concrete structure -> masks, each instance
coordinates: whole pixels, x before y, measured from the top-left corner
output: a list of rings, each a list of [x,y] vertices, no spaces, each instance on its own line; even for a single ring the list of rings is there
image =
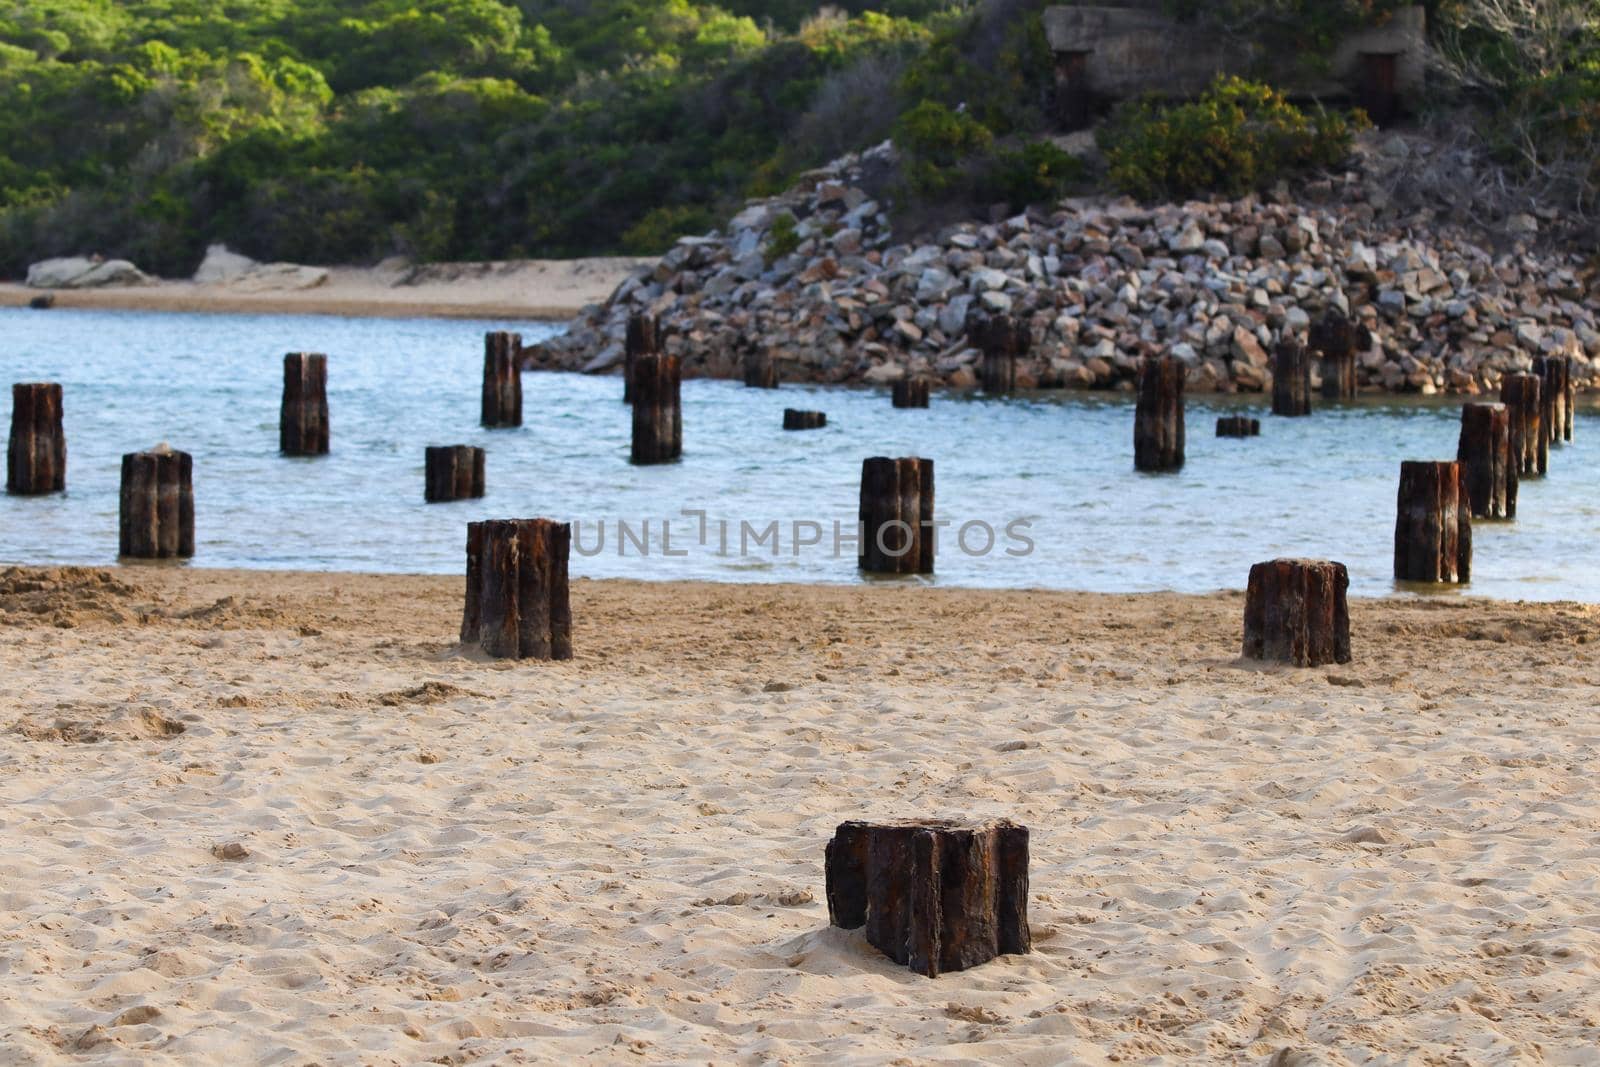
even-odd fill
[[[1131,0],[1117,5],[1083,5],[1048,7],[1042,15],[1047,38],[1056,58],[1056,73],[1064,123],[1071,128],[1085,124],[1097,103],[1153,92],[1172,96],[1194,96],[1221,73],[1264,79],[1292,96],[1323,98],[1350,97],[1367,108],[1377,122],[1387,121],[1424,87],[1426,15],[1420,5],[1401,9],[1380,25],[1349,34],[1328,57],[1272,53],[1262,44],[1165,15],[1159,0]]]

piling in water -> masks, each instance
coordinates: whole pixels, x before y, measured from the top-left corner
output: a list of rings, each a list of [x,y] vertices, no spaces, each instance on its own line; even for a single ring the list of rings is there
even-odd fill
[[[63,424],[63,389],[58,383],[19,383],[12,386],[12,415],[8,445],[6,492],[16,495],[40,495],[64,491],[65,486],[66,446]]]
[[[119,553],[122,557],[150,559],[188,558],[194,556],[194,496],[192,482],[192,457],[187,453],[161,446],[148,451],[126,454],[122,457],[119,520]]]
[[[520,367],[521,336],[515,333],[496,331],[485,334],[485,353],[482,388],[481,424],[487,428],[508,428],[521,427],[523,420],[523,402]]]
[[[1293,337],[1286,337],[1277,344],[1274,351],[1274,370],[1272,404],[1272,414],[1280,416],[1308,416],[1312,410],[1310,369],[1311,363],[1306,347]]]
[[[1179,470],[1185,462],[1184,391],[1187,370],[1181,360],[1169,357],[1148,357],[1139,365],[1138,396],[1134,425],[1135,470],[1154,472]]]
[[[675,461],[682,455],[681,408],[680,402],[681,378],[678,357],[658,354],[636,356],[633,368],[632,435],[631,462],[642,466]]]
[[[1394,573],[1396,580],[1431,583],[1467,583],[1470,579],[1472,547],[1470,495],[1463,477],[1461,464],[1454,461],[1406,461],[1401,464],[1394,546]]]
[[[328,454],[329,449],[329,413],[326,393],[327,361],[325,354],[291,353],[284,356],[284,385],[280,421],[280,450],[283,454],[307,456]]]
[[[425,451],[425,502],[445,502],[483,497],[485,493],[485,451],[481,448],[465,445],[428,446]]]
[[[1515,517],[1519,480],[1512,444],[1509,408],[1501,403],[1468,403],[1463,406],[1457,460],[1461,465],[1473,518],[1510,519]]]
[[[932,525],[934,516],[934,468],[932,459],[871,457],[863,461],[859,510],[861,541],[857,565],[866,572],[884,574],[933,574],[936,531]]]

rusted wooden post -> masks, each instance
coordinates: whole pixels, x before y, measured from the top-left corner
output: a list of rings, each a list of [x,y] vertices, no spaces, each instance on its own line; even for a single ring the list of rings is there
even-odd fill
[[[1237,438],[1258,436],[1260,432],[1260,419],[1244,416],[1222,416],[1217,418],[1216,427],[1216,436]]]
[[[1465,583],[1470,580],[1471,558],[1471,506],[1460,463],[1452,461],[1404,461],[1401,466],[1395,534],[1394,571],[1396,580],[1438,583]]]
[[[746,351],[743,361],[744,382],[746,387],[770,389],[778,389],[780,380],[777,365],[772,359],[770,351],[763,346],[758,345]]]
[[[1468,403],[1463,406],[1457,460],[1461,465],[1473,518],[1510,519],[1515,517],[1519,480],[1512,448],[1509,411],[1506,405],[1497,403]]]
[[[149,559],[188,558],[194,555],[194,497],[192,483],[192,457],[163,444],[147,451],[125,454],[122,458],[119,519],[119,554],[124,557]]]
[[[783,430],[806,430],[822,428],[826,426],[826,415],[822,412],[785,409],[783,420]]]
[[[892,407],[899,409],[929,408],[930,388],[928,379],[912,378],[905,378],[892,383]]]
[[[559,660],[572,658],[568,568],[571,534],[570,524],[543,519],[477,521],[468,524],[465,604],[461,632],[462,644],[478,644],[486,655],[496,658]]]
[[[1250,659],[1289,663],[1302,668],[1352,661],[1347,600],[1348,574],[1343,562],[1282,558],[1253,565],[1249,574],[1244,621],[1243,657]]]
[[[1281,416],[1305,416],[1312,413],[1310,376],[1311,364],[1306,347],[1295,338],[1285,337],[1275,346],[1272,413]]]
[[[840,824],[825,850],[825,882],[830,924],[846,929],[864,928],[867,941],[895,962],[927,977],[974,967],[1003,954],[1021,954],[1031,951],[1031,934],[1027,916],[1029,847],[1028,828],[1006,820],[968,825],[932,820],[879,824],[851,821]]]
[[[328,453],[330,432],[328,403],[326,394],[327,362],[325,354],[291,353],[284,356],[284,386],[280,419],[280,451],[286,455],[322,455]]]
[[[1548,465],[1548,439],[1544,427],[1541,377],[1531,374],[1508,375],[1502,380],[1501,401],[1508,407],[1512,448],[1519,475],[1526,477],[1545,473]]]
[[[6,492],[16,495],[40,495],[64,491],[65,486],[66,446],[63,424],[63,389],[58,383],[19,383],[12,386],[13,405],[8,446]]]
[[[659,321],[656,316],[642,313],[631,314],[627,323],[624,348],[624,403],[631,403],[633,398],[633,366],[638,356],[659,354],[661,350]]]
[[[863,571],[886,574],[933,574],[936,533],[934,526],[934,468],[932,459],[871,457],[863,462],[859,510],[861,540],[858,564]]]
[[[1326,311],[1311,327],[1309,334],[1309,346],[1321,357],[1322,398],[1337,401],[1353,399],[1356,395],[1356,364],[1355,359],[1356,327],[1349,317],[1330,306]]]
[[[675,356],[653,354],[636,356],[633,369],[632,463],[641,465],[656,464],[674,461],[681,456],[682,440],[680,394],[681,382],[679,359]]]
[[[485,334],[485,353],[482,390],[481,424],[488,428],[506,428],[521,427],[523,420],[523,401],[520,366],[521,334],[499,331]]]
[[[1175,471],[1183,466],[1185,457],[1184,396],[1186,369],[1183,362],[1173,357],[1148,357],[1140,364],[1134,432],[1135,469],[1142,471]]]
[[[447,446],[427,446],[425,452],[425,502],[444,502],[483,497],[485,493],[485,451],[481,448],[464,445]]]
[[[991,317],[975,316],[969,325],[969,335],[981,350],[980,381],[984,392],[992,394],[1006,394],[1015,390],[1017,360],[1025,356],[1031,348],[1031,332],[1025,319],[1007,314],[998,314]]]
[[[1571,440],[1571,410],[1572,390],[1569,359],[1564,356],[1541,356],[1535,358],[1533,371],[1541,380],[1542,421],[1546,438],[1552,444]]]

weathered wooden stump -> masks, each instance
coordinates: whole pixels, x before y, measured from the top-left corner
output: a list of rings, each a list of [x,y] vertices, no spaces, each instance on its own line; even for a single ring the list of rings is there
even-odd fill
[[[1027,916],[1029,849],[1028,828],[1005,820],[972,825],[941,821],[919,821],[883,824],[848,821],[839,825],[825,852],[825,882],[830,924],[846,929],[864,928],[867,941],[897,963],[928,977],[978,966],[1002,954],[1019,954],[1031,951],[1031,935]]]
[[[149,559],[188,558],[194,555],[194,497],[192,483],[192,456],[162,445],[148,451],[126,454],[122,457],[119,523],[119,554],[124,557]]]
[[[485,451],[481,448],[465,445],[427,446],[425,452],[425,502],[445,502],[483,497],[485,493]]]
[[[980,382],[985,393],[1006,394],[1015,390],[1017,360],[1028,353],[1031,347],[1031,332],[1025,319],[1007,314],[999,314],[989,317],[975,316],[969,324],[969,336],[981,351]]]
[[[826,415],[822,412],[785,409],[783,420],[783,430],[806,430],[822,428],[826,426]]]
[[[682,439],[680,395],[681,380],[679,359],[675,356],[653,354],[636,356],[632,373],[633,389],[632,445],[631,462],[643,465],[671,462],[681,457]]]
[[[1543,356],[1535,358],[1533,371],[1541,380],[1542,420],[1546,437],[1550,443],[1560,443],[1571,440],[1572,404],[1574,398],[1569,359],[1564,356]]]
[[[1470,579],[1471,557],[1471,503],[1460,463],[1453,461],[1404,461],[1401,466],[1395,534],[1394,571],[1396,580],[1438,583],[1467,583]]]
[[[284,356],[284,385],[280,421],[280,451],[286,455],[323,455],[329,452],[329,412],[326,394],[327,360],[325,354],[291,353]]]
[[[1515,517],[1519,481],[1510,432],[1510,413],[1506,405],[1497,403],[1468,403],[1463,406],[1457,460],[1461,465],[1473,518],[1510,519]]]
[[[929,407],[930,387],[928,380],[916,378],[905,378],[892,383],[892,407],[897,408],[912,409]]]
[[[743,360],[744,384],[748,387],[754,388],[775,389],[779,387],[779,375],[778,368],[769,351],[764,347],[759,346],[747,351]]]
[[[58,383],[19,383],[12,386],[13,405],[8,446],[6,492],[17,495],[40,495],[65,491],[66,445],[63,424],[63,389]]]
[[[1356,367],[1355,352],[1357,333],[1355,324],[1336,308],[1330,307],[1311,327],[1309,333],[1309,347],[1321,357],[1322,395],[1325,399],[1339,401],[1353,399],[1356,395]]]
[[[1531,374],[1506,375],[1502,382],[1500,399],[1508,407],[1512,452],[1519,475],[1526,477],[1546,473],[1548,462],[1548,438],[1545,433],[1543,419],[1542,378]]]
[[[35,310],[48,310],[53,308],[56,302],[56,298],[54,294],[42,294],[31,298],[28,304],[29,308]]]
[[[1352,661],[1347,601],[1348,573],[1343,562],[1282,558],[1253,565],[1249,574],[1244,621],[1243,654],[1245,658],[1289,663],[1302,668]]]
[[[859,510],[861,541],[858,564],[863,571],[887,574],[933,574],[936,537],[932,524],[934,517],[934,468],[932,459],[871,457],[863,462]]]
[[[568,571],[571,525],[543,519],[477,521],[468,524],[465,602],[460,642],[479,645],[485,654],[497,658],[559,660],[572,658]]]
[[[655,355],[661,352],[659,322],[655,315],[636,313],[630,316],[627,323],[624,348],[624,403],[631,403],[633,398],[633,369],[636,359],[643,355]]]
[[[1148,357],[1141,363],[1138,380],[1138,395],[1134,427],[1135,469],[1142,471],[1173,471],[1182,468],[1185,458],[1184,392],[1187,368],[1175,357]]]
[[[482,391],[481,424],[488,428],[508,428],[521,427],[523,420],[523,401],[520,366],[521,334],[499,331],[485,334],[485,352]]]
[[[1311,362],[1306,347],[1294,338],[1286,337],[1275,346],[1272,406],[1272,414],[1282,416],[1305,416],[1311,414]]]
[[[1244,416],[1222,416],[1217,418],[1216,427],[1216,436],[1237,438],[1258,436],[1260,431],[1260,421],[1256,418]]]

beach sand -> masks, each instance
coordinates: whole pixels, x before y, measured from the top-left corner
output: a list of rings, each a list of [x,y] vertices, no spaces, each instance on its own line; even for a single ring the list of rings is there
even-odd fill
[[[460,579],[126,567],[113,570],[9,571],[0,576],[0,1062],[239,1064],[471,1062],[872,1063],[1595,1063],[1600,1042],[1600,607],[1469,600],[1353,602],[1354,665],[1312,670],[1267,669],[1236,660],[1243,598],[985,592],[897,586],[788,587],[576,581],[574,662],[488,663],[457,650]],[[829,929],[823,894],[823,845],[841,819],[900,816],[1012,817],[1032,828],[1031,913],[1036,951],[930,981],[890,964],[853,932]]]
[[[53,290],[56,308],[81,308],[197,312],[323,314],[364,317],[428,317],[559,320],[572,317],[585,305],[603,302],[633,268],[654,260],[626,257],[601,258],[397,266],[330,268],[326,282],[313,288],[252,290],[248,283],[197,284],[189,281],[162,280],[153,285],[79,290]],[[20,307],[46,292],[11,283],[0,283],[0,307]]]

